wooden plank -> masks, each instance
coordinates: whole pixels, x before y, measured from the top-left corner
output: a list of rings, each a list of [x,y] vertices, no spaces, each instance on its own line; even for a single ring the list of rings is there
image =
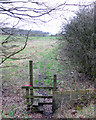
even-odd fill
[[[29,86],[22,86],[22,89],[26,89],[26,88],[31,89],[35,88],[33,89],[52,89],[54,88],[50,86],[48,87],[42,87],[44,86],[40,87],[42,86],[38,87],[34,86],[33,87]],[[57,86],[56,89],[58,88]]]
[[[39,103],[44,103],[44,98],[39,98]]]
[[[23,86],[20,88],[25,89],[30,89],[31,86]]]
[[[51,96],[32,96],[35,98],[53,98],[53,96],[49,95]]]
[[[22,96],[25,98],[53,98],[53,96]]]
[[[48,104],[52,104],[52,102],[45,102],[44,98],[39,98],[39,102],[38,103],[39,105]]]
[[[51,86],[46,87],[48,86],[45,87],[43,86],[38,87],[33,86],[34,89],[50,89],[50,90],[54,88]]]
[[[40,103],[37,104],[41,105],[45,105],[43,104],[48,105],[52,105],[52,102],[44,102]]]
[[[34,99],[33,102],[33,106],[36,107],[38,106],[38,102],[39,100],[38,99]]]
[[[44,110],[43,106],[39,106],[38,109],[40,112],[43,112]]]

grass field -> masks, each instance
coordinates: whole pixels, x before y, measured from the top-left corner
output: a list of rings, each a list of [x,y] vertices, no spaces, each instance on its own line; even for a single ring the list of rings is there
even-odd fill
[[[13,82],[15,85],[18,84],[18,86],[21,86],[25,84],[28,84],[29,82],[28,64],[29,60],[31,60],[33,61],[34,69],[34,81],[37,82],[38,82],[38,75],[39,73],[44,74],[42,73],[46,74],[47,78],[49,76],[54,76],[52,75],[57,74],[59,79],[59,73],[64,75],[68,73],[70,65],[66,64],[64,65],[64,69],[62,65],[61,67],[60,64],[58,60],[56,60],[58,57],[58,41],[56,37],[29,37],[29,39],[27,45],[25,49],[19,53],[15,55],[9,59],[6,60],[4,64],[2,64],[3,68],[2,67],[3,75],[3,83],[5,79],[6,81],[6,82],[13,85]],[[14,49],[16,50],[20,49],[24,44],[24,41],[26,40],[22,40],[21,37],[15,36],[18,38],[17,42],[10,42],[6,45],[15,45],[19,46]],[[47,79],[46,81],[42,81],[42,82],[46,83],[50,83],[53,81]],[[5,39],[6,36],[1,36],[0,39]],[[59,84],[62,80],[61,77],[58,81]],[[11,50],[8,51],[12,52]],[[19,39],[20,37],[20,41]],[[65,70],[66,68],[66,72]],[[6,72],[6,76],[5,74]],[[14,78],[14,82],[13,80]],[[24,58],[26,59],[23,59]],[[21,60],[18,60],[19,59]],[[5,67],[6,66],[8,67]]]
[[[59,58],[58,52],[60,51],[58,42],[58,38],[54,37],[29,37],[29,39],[26,47],[24,50],[8,59],[0,66],[2,70],[2,84],[4,88],[9,89],[6,91],[11,91],[10,94],[12,93],[11,99],[14,101],[13,99],[14,97],[12,99],[13,94],[17,95],[21,97],[22,92],[21,87],[22,86],[26,85],[24,84],[29,84],[29,60],[32,60],[33,62],[33,69],[34,77],[33,75],[34,81],[34,85],[38,84],[38,82],[39,82],[43,82],[44,86],[47,86],[52,85],[52,81],[53,77],[54,74],[58,74],[57,75],[58,86],[63,88],[65,90],[73,90],[77,87],[77,83],[72,83],[73,78],[69,74],[73,71],[73,67],[66,57],[65,55],[64,60],[65,61],[61,61],[57,59]],[[3,107],[3,112],[6,117],[9,117],[15,114],[13,110],[18,108],[20,111],[21,107],[24,111],[22,100],[20,104],[19,104],[17,100],[15,106],[10,103],[12,102],[8,103],[8,101],[11,101],[6,98],[8,100],[6,104],[6,101],[5,104]],[[14,42],[10,41],[13,39],[11,38],[9,43],[7,43],[7,46],[16,45],[16,48],[13,49],[13,51],[15,50],[16,51],[22,47],[23,47],[25,39],[24,37],[15,36],[15,40]],[[38,76],[39,74],[46,76],[47,79],[43,79],[43,78],[39,81]],[[78,83],[78,87],[82,89],[86,89],[84,87],[85,82],[84,84]],[[7,36],[0,36],[0,41],[4,40]],[[9,48],[9,52],[12,52],[11,48],[10,50]],[[23,110],[21,113],[25,115]],[[66,47],[66,43],[65,41],[65,45]],[[21,106],[20,108],[18,107]],[[22,114],[21,116],[23,116]],[[60,89],[61,91],[61,88]]]
[[[45,55],[46,57],[45,56],[46,60],[52,53],[52,49],[53,49],[55,45],[52,44],[55,44],[56,40],[56,38],[53,38],[53,39],[49,37],[45,38],[47,37],[42,38],[36,37],[37,38],[31,37],[30,37],[27,44],[27,47],[22,51],[18,54],[12,57],[12,59],[7,59],[5,63],[4,62],[3,67],[5,66],[9,66],[7,68],[3,68],[2,71],[3,71],[3,75],[4,79],[9,80],[11,85],[11,79],[11,78],[16,77],[16,83],[19,82],[20,86],[21,85],[23,84],[20,84],[20,78],[22,79],[21,75],[22,77],[23,75],[23,80],[24,80],[28,83],[29,81],[27,77],[28,77],[28,64],[29,60],[32,60],[34,64],[34,76],[36,72],[36,74],[38,74],[37,71],[38,68],[43,66],[43,61],[41,60]],[[13,42],[7,44],[15,44],[20,46],[24,46],[22,45],[22,41],[16,42],[15,43]],[[0,39],[4,38],[5,40],[5,36],[2,36]],[[15,79],[14,78],[14,82],[12,80],[12,83],[14,83],[15,83]],[[18,48],[20,47],[16,48],[17,50],[21,48]],[[18,60],[19,57],[22,60]],[[22,59],[22,58],[26,58],[27,59]],[[15,59],[13,58],[17,59],[17,60],[13,60]],[[24,77],[25,74],[25,79]],[[48,64],[50,64],[49,62]],[[5,74],[6,72],[6,76]],[[23,72],[20,72],[21,71]]]
[[[2,64],[3,69],[2,67],[3,82],[6,81],[10,86],[10,84],[14,86],[13,83],[19,87],[25,84],[29,84],[29,70],[28,66],[29,64],[29,60],[31,60],[33,61],[34,75],[34,80],[37,84],[38,80],[38,74],[45,74],[48,78],[48,76],[52,76],[55,74],[57,74],[58,84],[59,85],[63,87],[63,89],[69,90],[71,89],[75,89],[76,85],[77,84],[80,89],[84,89],[84,84],[86,83],[81,84],[77,83],[74,83],[73,85],[72,80],[75,79],[69,76],[72,71],[74,71],[74,69],[72,65],[69,60],[65,56],[63,61],[58,60],[60,56],[58,54],[60,51],[58,42],[58,38],[54,37],[29,37],[29,39],[27,45],[25,49],[19,53],[6,60],[4,64]],[[16,48],[12,49],[8,49],[10,53],[13,50],[17,51],[19,49],[24,46],[24,44],[25,38],[23,37],[16,36],[17,41],[7,43],[7,45],[16,45]],[[51,84],[52,80],[45,80],[47,81],[42,81],[42,82]],[[4,40],[7,36],[0,36],[0,41]],[[65,42],[64,46],[65,48],[66,46],[66,42]]]

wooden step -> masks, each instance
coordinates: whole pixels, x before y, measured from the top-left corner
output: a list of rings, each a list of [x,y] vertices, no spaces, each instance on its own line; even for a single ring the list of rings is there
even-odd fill
[[[48,105],[52,105],[52,102],[44,102],[40,103],[37,104],[41,105],[45,105],[43,104]]]
[[[46,96],[41,96],[37,95],[39,96],[34,96],[34,98],[53,98],[53,96],[52,95]]]
[[[39,98],[39,102],[38,103],[39,105],[48,104],[52,104],[52,102],[45,102],[44,98]]]
[[[32,88],[37,89],[49,89],[50,90],[54,88],[51,86],[39,86],[37,87],[35,86]]]
[[[51,102],[43,102],[42,100],[42,102],[38,100],[39,101],[35,100],[37,101],[33,100],[33,107],[38,107],[40,105],[46,104],[51,105],[53,103]],[[32,105],[31,102],[26,102],[23,104],[28,105]]]
[[[39,112],[42,113],[43,113],[44,109],[43,106],[39,106],[38,109]]]
[[[44,98],[39,98],[39,103],[43,103],[44,102]]]
[[[37,95],[39,96],[23,96],[23,98],[53,98],[53,96],[52,95],[48,96],[41,96]]]
[[[38,104],[39,100],[35,98],[34,97],[33,103],[33,107],[38,107]]]
[[[38,87],[36,86],[31,87],[33,86],[22,86],[22,89],[49,89],[50,90],[54,88],[51,86],[47,86],[49,87],[45,86],[47,87],[41,86]],[[55,88],[58,89],[58,87]]]

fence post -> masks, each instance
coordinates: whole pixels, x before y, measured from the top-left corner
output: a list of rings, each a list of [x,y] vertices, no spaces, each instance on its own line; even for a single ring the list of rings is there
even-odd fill
[[[30,110],[29,99],[28,97],[26,102],[28,103],[27,106],[27,110]],[[29,88],[26,88],[26,96],[29,97]]]
[[[54,75],[53,87],[53,91],[56,91],[57,85],[57,77],[58,76]]]
[[[30,84],[32,87],[30,90],[30,96],[33,96],[33,61],[29,61],[29,65],[30,75]],[[31,104],[33,104],[33,98],[31,98]]]
[[[52,107],[52,112],[54,113],[56,106],[54,96],[55,90],[56,92],[57,84],[57,77],[58,76],[54,75],[53,88],[53,94]]]

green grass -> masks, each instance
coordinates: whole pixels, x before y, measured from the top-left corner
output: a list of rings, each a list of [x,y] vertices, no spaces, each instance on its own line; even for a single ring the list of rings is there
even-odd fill
[[[53,82],[52,78],[53,79],[53,74],[60,74],[58,73],[62,71],[59,69],[58,71],[58,67],[59,63],[55,60],[55,58],[58,53],[56,52],[58,48],[58,45],[57,47],[47,52],[46,53],[47,50],[44,51],[46,52],[40,52],[41,60],[42,61],[40,61],[35,64],[35,68],[37,69],[38,67],[37,66],[41,67],[40,68],[40,72],[41,74],[45,73],[46,74],[46,78],[48,79],[44,80],[46,79],[42,79],[42,82],[47,84],[45,85],[48,86],[51,84],[51,86]],[[38,81],[39,80],[35,81],[38,82]],[[50,77],[51,75],[52,77]]]
[[[37,41],[36,40],[40,41],[45,40],[43,41],[48,40],[52,40],[50,41],[55,40],[59,38],[52,36],[54,37],[49,36],[43,37],[35,37],[31,36],[27,38],[29,39],[27,40],[31,40],[35,41],[33,40]],[[11,36],[9,39],[10,42],[11,40],[12,39],[16,40],[14,41],[17,42],[24,42],[26,38],[27,37],[21,36]],[[0,40],[1,42],[5,40],[8,36],[9,35],[0,35]],[[10,44],[11,44],[12,43],[10,43]]]
[[[56,37],[52,37],[48,36],[49,37],[29,37],[29,40],[56,40]]]
[[[7,40],[9,41],[13,41],[13,38],[15,42],[21,42],[25,41],[26,38],[22,36],[12,36]],[[0,35],[0,40],[1,42],[5,40],[8,36],[9,35]],[[12,42],[8,43],[11,44],[11,43]]]
[[[58,54],[59,45],[54,45],[56,46],[51,49],[48,48],[50,47],[45,48],[41,45],[43,45],[42,42],[33,42],[33,45],[36,46],[32,48],[31,46],[27,46],[27,48],[26,48],[15,56],[18,57],[16,58],[20,57],[31,56],[30,59],[33,59],[34,63],[34,67],[33,65],[34,70],[36,70],[40,69],[40,74],[45,73],[47,78],[51,76],[53,76],[53,74],[57,74],[58,75],[63,74],[64,76],[66,71],[63,70],[67,69],[66,70],[70,69],[70,65],[68,65],[64,63],[64,67],[55,59],[59,57]],[[18,71],[22,70],[22,68],[24,68],[26,72],[27,70],[29,73],[28,68],[29,61],[25,59],[23,64],[19,64],[20,67],[15,69],[13,68],[9,69],[9,74],[14,74],[12,75],[16,76],[19,80],[22,75],[19,75],[21,74],[16,72],[18,68]],[[49,43],[48,44],[51,42],[49,41],[54,41],[54,40],[56,41],[57,40],[56,37],[29,37],[29,41],[37,41],[35,40],[39,41],[46,41],[46,42],[43,42],[46,44],[47,42],[48,41]],[[7,66],[11,66],[15,65],[20,62],[18,60],[17,63],[14,59],[14,63],[12,59],[7,59],[6,64]],[[43,82],[47,84],[45,85],[48,85],[52,83],[52,81],[44,80],[41,81],[45,81]],[[19,46],[22,45],[22,41],[16,40],[19,41]],[[25,71],[20,72],[25,75],[22,76],[24,77],[25,76],[26,79],[26,74],[22,73]],[[59,83],[63,80],[59,79],[58,82]],[[0,36],[4,38],[7,36]],[[46,61],[46,63],[44,66],[44,61]],[[9,79],[8,74],[6,77]],[[40,58],[38,61],[37,57]],[[35,63],[35,59],[37,59],[36,61]],[[16,37],[19,38],[19,36]],[[43,51],[41,50],[44,49]],[[45,68],[47,69],[44,69]]]
[[[53,62],[50,57],[51,54],[51,57],[53,53],[52,52],[50,49],[45,47],[45,48],[42,47],[42,43],[43,42],[39,42],[37,46],[37,43],[36,42],[32,44],[34,44],[35,45],[36,43],[36,47],[32,48],[31,46],[26,48],[15,56],[18,58],[19,57],[25,57],[26,55],[28,56],[32,56],[33,59],[33,56],[39,55],[40,57],[39,62],[37,59],[36,61],[38,62],[34,62],[33,66],[34,70],[38,70],[38,68],[42,69],[42,71],[40,72],[44,73],[42,72],[46,72],[47,76],[47,78],[49,73],[47,72],[50,72],[50,76],[52,72],[49,71],[49,69],[52,69],[53,63]],[[29,81],[27,77],[29,76],[27,75],[26,77],[26,74],[30,73],[29,72],[28,68],[29,62],[29,61],[25,59],[23,64],[21,63],[17,60],[18,61],[11,59],[7,59],[5,63],[6,66],[10,66],[10,68],[7,68],[3,70],[5,71],[9,71],[7,72],[6,72],[6,76],[4,76],[4,80],[5,79],[9,81],[11,81],[11,77],[13,76],[16,77],[16,80],[17,78],[20,82],[21,80],[21,78],[26,79],[26,81],[30,82]],[[29,37],[29,41],[34,40],[34,41],[38,40],[39,41],[43,40],[46,41],[45,43],[47,43],[48,40],[49,43],[47,44],[49,44],[51,40],[56,40],[56,37]],[[48,63],[46,65],[48,70],[44,71],[43,70],[44,66],[43,61],[44,63],[43,58],[44,56],[44,59],[48,60]],[[4,38],[2,39],[5,39],[7,36],[2,35],[1,37],[0,35],[0,39]],[[19,41],[19,46],[22,45],[22,41],[16,40]],[[35,55],[34,53],[33,55],[33,52],[34,50],[38,50]],[[44,81],[44,82],[49,84],[49,80],[48,80]],[[42,48],[44,49],[43,51],[44,52],[39,52],[42,51]],[[25,75],[24,73],[26,70],[27,72]],[[16,67],[13,67],[11,66],[16,65]],[[14,79],[15,83],[16,82],[15,78]],[[17,38],[20,36],[16,36]],[[38,82],[37,80],[36,82]],[[20,71],[22,72],[19,72]]]

